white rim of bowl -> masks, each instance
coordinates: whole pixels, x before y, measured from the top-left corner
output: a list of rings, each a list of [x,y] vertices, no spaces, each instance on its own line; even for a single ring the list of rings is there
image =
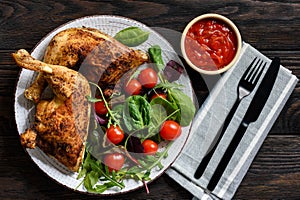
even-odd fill
[[[199,72],[204,74],[213,75],[220,74],[226,71],[233,66],[236,62],[240,54],[242,46],[242,42],[241,35],[238,29],[234,23],[229,19],[225,16],[213,13],[207,13],[209,14],[204,14],[197,17],[188,23],[183,32],[181,39],[181,51],[183,56],[185,60],[188,64],[190,66],[195,70]],[[237,49],[236,53],[234,57],[230,63],[224,67],[218,70],[208,71],[209,70],[204,70],[199,67],[195,66],[190,60],[186,54],[185,49],[185,44],[184,46],[186,36],[188,31],[193,24],[200,20],[201,20],[207,18],[214,18],[222,21],[229,25],[236,35],[237,39]]]

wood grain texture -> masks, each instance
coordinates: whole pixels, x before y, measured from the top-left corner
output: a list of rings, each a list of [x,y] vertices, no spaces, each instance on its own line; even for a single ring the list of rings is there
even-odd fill
[[[259,49],[280,49],[284,50],[299,49],[299,42],[290,39],[299,37],[297,31],[300,21],[299,17],[300,5],[295,1],[253,1],[249,0],[233,1],[216,1],[204,0],[200,2],[196,0],[182,1],[174,1],[170,0],[157,2],[155,1],[108,1],[102,2],[71,0],[66,3],[62,3],[50,0],[46,3],[40,0],[36,3],[29,1],[1,1],[2,16],[0,22],[2,29],[0,36],[4,43],[0,44],[2,49],[10,49],[12,43],[16,49],[21,48],[31,48],[44,36],[53,29],[71,20],[88,15],[98,15],[107,14],[120,15],[138,20],[150,26],[169,28],[178,31],[182,31],[189,20],[200,14],[211,12],[215,12],[227,16],[236,23],[242,33],[243,39]],[[30,34],[30,40],[27,39]]]
[[[300,136],[294,136],[272,135],[267,138],[260,151],[256,157],[242,183],[236,194],[236,199],[241,198],[245,192],[249,195],[249,199],[266,199],[271,196],[277,199],[300,199],[300,194],[294,191],[298,191],[300,187],[300,171],[299,173],[300,165]]]
[[[175,0],[153,1],[149,0],[139,1],[124,0],[118,1],[82,1],[78,0],[62,1],[33,1],[19,0],[15,1],[1,0],[0,5],[0,133],[0,199],[95,199],[100,197],[81,194],[65,188],[53,181],[38,169],[26,154],[20,144],[14,118],[14,91],[20,69],[16,66],[11,58],[11,53],[23,47],[29,51],[47,34],[57,27],[71,20],[89,15],[118,15],[134,19],[152,27],[162,27],[181,32],[189,21],[200,14],[212,12],[222,14],[230,18],[240,29],[243,39],[259,50],[268,57],[280,56],[282,65],[291,70],[300,80],[300,42],[299,38],[300,22],[300,0],[228,0],[224,1],[210,0]],[[235,195],[235,199],[300,199],[300,84],[299,82],[283,109]],[[150,195],[142,189],[129,193],[105,198],[103,199],[192,199],[191,194],[166,175],[162,176],[149,185]],[[200,75],[189,69],[187,69],[199,101],[203,102],[208,94],[206,86],[197,82],[202,79]]]

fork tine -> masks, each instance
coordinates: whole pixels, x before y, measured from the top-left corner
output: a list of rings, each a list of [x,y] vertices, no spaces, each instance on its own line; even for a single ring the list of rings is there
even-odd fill
[[[264,69],[266,65],[266,61],[263,66],[261,61],[261,63],[259,69],[256,74],[253,81],[253,83],[255,86],[258,81],[260,77],[261,76]]]
[[[251,63],[247,68],[246,71],[245,70],[243,77],[241,78],[245,80],[249,77],[247,76],[252,73],[252,71],[253,67],[252,67],[257,58],[256,56]],[[251,69],[251,73],[250,71]]]
[[[255,78],[256,74],[258,73],[263,62],[264,61],[260,59],[259,58],[257,62],[253,68],[252,72],[248,80],[248,82],[252,83]]]

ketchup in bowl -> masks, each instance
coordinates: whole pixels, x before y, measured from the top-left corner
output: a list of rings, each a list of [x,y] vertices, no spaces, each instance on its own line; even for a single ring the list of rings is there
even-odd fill
[[[205,17],[195,21],[188,27],[186,32],[185,30],[184,47],[185,55],[192,64],[201,70],[208,71],[226,71],[222,68],[228,67],[235,58],[239,49],[241,45],[241,38],[238,38],[237,34],[238,30],[233,30],[231,27],[235,25],[230,25],[220,17]]]

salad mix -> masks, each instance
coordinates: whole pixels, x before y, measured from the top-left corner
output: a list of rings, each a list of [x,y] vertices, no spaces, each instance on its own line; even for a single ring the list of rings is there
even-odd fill
[[[165,65],[162,56],[162,51],[159,45],[153,45],[147,50],[150,58],[150,63],[143,65],[120,82],[121,92],[116,92],[111,97],[106,97],[99,86],[94,83],[90,83],[92,88],[96,88],[96,95],[87,97],[90,102],[94,104],[93,126],[88,137],[86,151],[82,167],[78,175],[78,179],[82,179],[82,183],[88,192],[102,193],[108,189],[114,187],[121,189],[125,188],[124,179],[133,179],[143,182],[148,193],[147,183],[150,179],[151,170],[155,168],[159,170],[163,168],[161,161],[168,156],[168,152],[174,140],[180,136],[182,131],[182,126],[188,126],[194,117],[195,109],[193,102],[182,90],[183,85],[176,83],[183,71],[183,67],[175,61],[171,60]],[[115,37],[118,41],[129,46],[136,46],[141,44],[148,39],[149,34],[136,27],[129,27],[117,33]]]

